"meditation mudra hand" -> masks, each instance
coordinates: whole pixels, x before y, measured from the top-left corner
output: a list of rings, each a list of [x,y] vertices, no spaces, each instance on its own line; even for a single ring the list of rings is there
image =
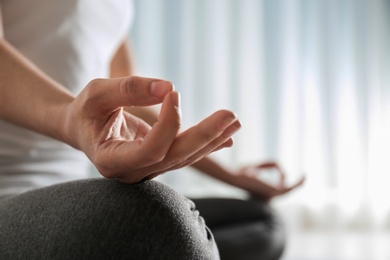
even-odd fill
[[[252,165],[249,165],[241,168],[233,175],[235,178],[234,182],[236,186],[248,191],[255,197],[267,201],[273,198],[287,193],[302,185],[305,181],[305,176],[301,177],[298,181],[288,186],[285,181],[286,175],[277,162],[270,161]],[[261,170],[275,169],[279,175],[279,180],[275,183],[270,183],[259,177]]]
[[[231,136],[242,126],[234,113],[224,110],[220,110],[193,127],[179,133],[181,122],[180,101],[179,93],[174,91],[173,86],[170,82],[156,79],[137,77],[126,77],[128,78],[104,79],[98,79],[91,81],[81,93],[66,107],[64,127],[65,131],[64,139],[69,144],[84,151],[102,175],[108,178],[116,178],[126,183],[136,183],[144,179],[149,179],[167,171],[183,167],[198,161],[212,152],[223,148],[232,146],[233,142]],[[124,111],[123,107],[156,105],[162,103],[161,112],[157,121],[152,127],[139,118]]]

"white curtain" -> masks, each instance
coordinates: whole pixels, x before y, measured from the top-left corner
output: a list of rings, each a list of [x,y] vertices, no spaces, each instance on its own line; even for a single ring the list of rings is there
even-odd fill
[[[131,34],[138,66],[138,74],[170,79],[181,93],[184,125],[188,127],[218,109],[225,108],[235,111],[243,122],[243,129],[236,135],[234,148],[219,153],[214,156],[232,167],[268,159],[275,159],[283,165],[292,182],[304,174],[308,177],[304,187],[273,202],[298,227],[390,228],[390,106],[390,2],[385,0],[170,0],[137,0],[136,5],[136,18]],[[187,195],[243,196],[242,192],[204,177],[190,170],[165,175],[163,179]]]

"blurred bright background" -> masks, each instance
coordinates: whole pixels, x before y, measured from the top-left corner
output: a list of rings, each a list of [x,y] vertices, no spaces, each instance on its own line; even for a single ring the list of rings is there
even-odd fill
[[[139,75],[170,79],[181,94],[184,126],[189,127],[215,111],[224,108],[236,111],[244,126],[235,138],[235,147],[213,155],[231,167],[272,159],[278,161],[288,173],[288,180],[294,182],[304,174],[308,177],[304,187],[272,202],[285,220],[288,232],[288,246],[283,259],[320,259],[375,260],[390,259],[390,21],[390,1],[381,0],[170,0],[137,0],[134,24],[131,34]],[[245,197],[245,193],[201,175],[190,169],[165,175],[161,179],[190,197],[214,196]]]

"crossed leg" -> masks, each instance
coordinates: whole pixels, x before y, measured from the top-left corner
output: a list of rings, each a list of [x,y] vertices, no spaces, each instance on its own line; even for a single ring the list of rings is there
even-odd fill
[[[75,181],[43,188],[32,191],[4,200],[0,202],[0,259],[219,259],[218,252],[213,237],[191,201],[180,195],[167,186],[155,181],[147,181],[134,185],[126,185],[114,180],[102,179],[88,179],[90,180]]]

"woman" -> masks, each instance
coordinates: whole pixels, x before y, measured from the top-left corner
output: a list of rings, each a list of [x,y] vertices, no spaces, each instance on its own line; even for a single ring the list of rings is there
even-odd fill
[[[131,19],[131,6],[128,1],[122,0],[96,2],[92,0],[58,1],[0,0],[2,24],[0,50],[0,118],[0,171],[1,185],[0,195],[4,198],[0,205],[0,259],[80,258],[187,259],[216,259],[218,255],[213,236],[198,216],[193,204],[165,185],[152,181],[145,181],[165,172],[192,164],[199,169],[217,178],[268,198],[289,191],[294,187],[271,187],[259,181],[246,170],[235,172],[228,171],[216,162],[204,157],[212,152],[232,145],[231,137],[242,125],[231,111],[218,111],[195,126],[180,133],[180,107],[179,96],[168,81],[136,77],[116,78],[119,76],[131,75],[131,65],[125,40]],[[114,181],[101,179],[67,182],[88,177],[88,156],[102,175]],[[162,103],[160,115],[150,114],[148,109],[132,109],[134,116],[124,111],[122,107],[146,106]],[[252,250],[251,256],[265,253],[274,258],[281,254],[282,243],[275,249]],[[198,201],[198,206],[205,215],[211,202]],[[216,241],[224,259],[224,248],[230,249],[229,243]],[[265,204],[260,205],[260,215],[243,214],[252,218],[266,215]],[[111,76],[115,78],[110,80],[91,80],[95,78],[105,78]],[[253,209],[247,201],[243,207]],[[235,222],[243,221],[231,214]],[[212,223],[212,215],[205,221]],[[246,247],[238,246],[239,251]]]

